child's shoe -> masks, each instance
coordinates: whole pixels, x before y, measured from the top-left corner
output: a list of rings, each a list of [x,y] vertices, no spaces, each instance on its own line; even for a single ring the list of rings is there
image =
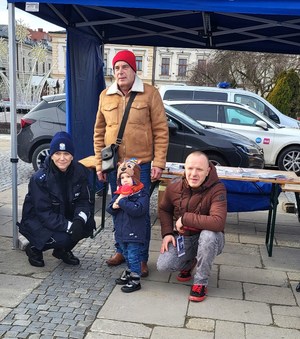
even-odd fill
[[[130,278],[126,285],[121,288],[122,292],[126,293],[130,293],[141,289],[140,278],[138,277],[134,277],[130,276]]]
[[[128,270],[124,270],[120,278],[117,278],[115,281],[117,285],[126,285],[129,281],[130,277],[130,273],[132,273]]]

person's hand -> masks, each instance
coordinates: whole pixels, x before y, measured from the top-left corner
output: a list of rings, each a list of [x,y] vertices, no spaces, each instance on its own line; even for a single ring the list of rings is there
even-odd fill
[[[97,171],[96,173],[99,181],[105,182],[107,177],[106,178],[106,173],[102,173],[102,171]]]
[[[159,180],[161,177],[163,170],[161,168],[157,167],[152,167],[151,172],[151,180],[154,181]]]
[[[115,201],[112,206],[113,209],[119,209],[120,208],[118,202]]]
[[[85,223],[84,222],[82,219],[75,219],[72,223],[72,224],[68,232],[71,236],[71,239],[75,242],[77,242],[82,239],[82,236]]]
[[[176,229],[177,230],[179,234],[183,234],[184,232],[184,227],[182,223],[182,217],[181,217],[176,221],[175,225]]]
[[[174,247],[176,247],[176,243],[175,239],[173,235],[167,235],[163,238],[161,247],[160,252],[161,253],[165,253],[163,252],[168,251],[168,247],[169,243],[172,243]]]

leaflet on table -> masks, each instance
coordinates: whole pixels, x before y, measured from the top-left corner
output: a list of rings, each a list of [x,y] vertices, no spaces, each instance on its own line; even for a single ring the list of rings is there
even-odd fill
[[[219,176],[227,176],[242,177],[240,178],[247,177],[253,178],[276,179],[288,179],[287,175],[281,174],[268,172],[264,172],[258,173],[255,169],[251,170],[252,169],[235,168],[231,170],[232,169],[224,169],[216,167],[217,168],[217,172]]]
[[[169,172],[174,172],[174,173],[178,172],[180,173],[184,171],[184,164],[180,163],[175,163],[167,162],[166,165],[166,170]]]

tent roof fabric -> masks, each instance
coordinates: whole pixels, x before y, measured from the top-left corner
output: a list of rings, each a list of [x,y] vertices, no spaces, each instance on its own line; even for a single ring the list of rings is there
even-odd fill
[[[43,0],[38,2],[40,6],[39,11],[33,14],[64,28],[73,27],[83,32],[96,36],[102,43],[170,47],[195,48],[204,48],[294,54],[298,54],[300,45],[300,1],[296,0],[281,1],[277,0],[260,1],[240,0],[212,0],[208,1],[192,0],[170,0],[160,1],[150,0],[138,1],[130,0],[126,1],[90,0]],[[7,0],[24,10],[26,1]]]

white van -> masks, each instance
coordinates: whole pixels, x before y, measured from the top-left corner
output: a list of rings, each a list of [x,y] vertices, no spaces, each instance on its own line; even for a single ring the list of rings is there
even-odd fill
[[[241,89],[223,88],[214,87],[192,86],[162,85],[159,89],[162,99],[170,101],[175,100],[177,101],[182,100],[197,100],[220,101],[225,101],[238,103],[247,105],[261,113],[262,113],[277,123],[284,126],[296,128],[300,128],[300,122],[292,118],[285,115],[279,111],[269,102],[260,96],[252,92]]]

